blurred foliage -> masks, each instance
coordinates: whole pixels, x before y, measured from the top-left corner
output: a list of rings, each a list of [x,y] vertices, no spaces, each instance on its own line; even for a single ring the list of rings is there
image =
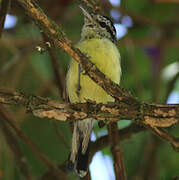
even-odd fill
[[[143,1],[139,0],[122,0],[120,8],[124,8],[136,15],[131,17],[133,21],[133,26],[129,28],[127,33],[123,38],[119,40],[118,46],[121,54],[121,63],[123,75],[121,81],[121,86],[128,90],[135,96],[142,101],[163,103],[169,86],[169,81],[161,76],[164,68],[173,63],[178,62],[179,58],[179,23],[178,19],[179,13],[179,4],[169,3],[157,3],[147,0]],[[8,12],[18,17],[17,25],[13,29],[4,30],[3,35],[0,41],[0,88],[19,90],[54,99],[61,100],[56,83],[50,58],[48,52],[41,54],[36,50],[36,46],[44,44],[39,30],[34,23],[30,21],[23,11],[16,3],[16,1],[12,1],[11,7]],[[135,179],[170,180],[174,177],[179,175],[179,155],[174,151],[170,145],[153,136],[150,132],[146,131],[135,135],[121,143],[123,154],[124,162],[128,178],[131,180]],[[63,142],[59,139],[51,120],[34,117],[26,113],[22,107],[7,107],[12,114],[14,119],[28,136],[36,143],[41,151],[51,160],[56,164],[63,164],[67,160],[70,149],[65,146]],[[38,4],[44,9],[48,16],[62,26],[65,33],[74,44],[78,42],[80,38],[80,33],[83,23],[83,17],[78,7],[77,2],[68,0],[67,1],[59,0],[38,0]],[[2,132],[0,138],[0,180],[19,180],[24,179],[14,159],[13,154],[6,143]],[[41,176],[48,170],[24,143],[19,138],[18,141],[22,151],[29,167],[32,177],[36,178]],[[60,132],[69,146],[71,142],[71,131],[68,123],[57,122],[59,132]],[[64,72],[67,71],[70,58],[67,54],[58,48],[57,54],[59,65]],[[94,129],[97,137],[106,134],[106,128],[99,129],[96,125]],[[107,15],[113,7],[105,0],[105,7]],[[172,134],[179,135],[179,127],[168,129]],[[127,121],[122,121],[118,123],[118,128],[125,127],[130,123]],[[109,147],[106,147],[102,152],[107,155],[111,156]],[[161,25],[160,28],[152,23],[146,23],[145,19],[149,19],[156,24]],[[153,146],[155,154],[148,151]],[[179,92],[177,84],[173,90]],[[129,15],[126,13],[122,13],[121,18],[125,15]],[[154,48],[154,52],[149,51],[150,48]],[[147,169],[149,177],[144,173]],[[75,176],[69,179],[77,179]],[[156,160],[151,163],[150,159]],[[176,83],[179,84],[179,79]]]

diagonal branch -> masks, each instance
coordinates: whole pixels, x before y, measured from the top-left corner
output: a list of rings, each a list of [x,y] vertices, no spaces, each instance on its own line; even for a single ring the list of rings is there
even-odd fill
[[[13,121],[10,116],[7,116],[7,114],[4,110],[3,112],[1,107],[0,111],[0,115],[6,120],[5,122],[13,129],[17,136],[19,136],[22,140],[32,151],[41,161],[42,162],[44,163],[49,170],[53,172],[53,175],[57,177],[57,179],[59,179],[63,178],[64,180],[68,180],[68,179],[65,173],[60,169],[55,166],[44,154],[40,152],[36,144],[27,137],[23,132]]]
[[[100,1],[101,0],[79,0],[79,3],[83,5],[84,3],[85,7],[87,7],[92,11],[95,13],[100,12],[101,12]]]
[[[72,45],[60,28],[55,22],[51,20],[47,17],[39,6],[30,0],[15,0],[23,7],[25,11],[28,15],[38,26],[48,38],[52,40],[56,46],[61,48],[67,52],[70,55],[80,64],[81,64],[82,68],[85,69],[85,73],[100,86],[109,94],[113,97],[119,100],[125,99],[125,96],[129,97],[130,97],[130,99],[131,103],[136,102],[138,101],[133,97],[125,90],[121,88],[109,78],[104,75],[95,65],[95,64],[90,61],[88,57],[83,54],[79,49],[73,47]]]
[[[11,130],[8,126],[6,122],[6,117],[4,117],[3,117],[6,113],[6,116],[7,116],[8,113],[4,107],[0,105],[0,112],[1,117],[0,118],[0,128],[1,128],[7,143],[12,152],[13,152],[15,161],[16,161],[19,168],[24,176],[26,180],[32,180],[28,166],[24,156],[18,144],[17,140],[14,136],[14,135]],[[1,113],[1,112],[5,112],[3,113]]]
[[[128,139],[134,134],[138,133],[145,130],[145,128],[141,126],[139,126],[135,124],[132,124],[127,127],[123,129],[119,130],[118,129],[118,134],[120,137],[120,141],[124,141],[122,140]],[[94,142],[91,143],[91,153],[90,157],[92,158],[95,153],[100,150],[109,145],[110,145],[109,139],[107,134],[106,136],[103,136],[98,139]]]
[[[167,131],[162,128],[154,127],[149,127],[152,131],[152,132],[158,136],[162,139],[166,141],[170,142],[170,143],[174,149],[175,151],[179,152],[179,138],[174,137],[167,132]]]

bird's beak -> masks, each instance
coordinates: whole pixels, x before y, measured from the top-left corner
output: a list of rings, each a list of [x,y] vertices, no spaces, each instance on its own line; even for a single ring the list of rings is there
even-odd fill
[[[89,12],[80,5],[81,6],[79,6],[83,13],[85,18],[86,18],[93,23],[95,23],[95,21],[92,17]]]

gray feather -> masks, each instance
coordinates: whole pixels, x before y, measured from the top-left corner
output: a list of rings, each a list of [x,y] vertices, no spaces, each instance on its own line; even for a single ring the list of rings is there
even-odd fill
[[[74,127],[72,141],[72,145],[70,157],[70,160],[74,165],[75,170],[80,177],[84,177],[85,176],[87,172],[88,162],[88,158],[85,157],[85,160],[80,159],[80,155],[81,157],[84,155],[84,156],[88,155],[87,151],[89,143],[91,131],[92,131],[93,125],[95,120],[91,118],[87,118],[87,119],[82,120],[74,123]],[[80,168],[82,167],[78,167],[82,165],[84,167]],[[83,155],[81,156],[80,154],[81,154]],[[80,161],[82,162],[79,162]]]

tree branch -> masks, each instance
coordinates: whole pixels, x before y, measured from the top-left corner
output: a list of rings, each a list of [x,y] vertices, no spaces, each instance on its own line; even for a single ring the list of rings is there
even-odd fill
[[[61,103],[38,96],[30,94],[19,92],[5,91],[0,89],[0,103],[12,105],[20,105],[24,106],[27,110],[29,112],[36,116],[43,118],[45,117],[63,121],[74,121],[86,118],[91,117],[97,120],[102,121],[115,122],[119,120],[123,120],[127,119],[138,123],[142,125],[149,125],[152,127],[168,127],[179,123],[179,105],[164,105],[154,104],[140,103],[128,104],[124,101],[116,102],[110,102],[107,104],[101,104],[103,103],[96,104],[95,102],[89,101],[86,103],[75,103],[77,104]]]
[[[155,134],[161,138],[162,139],[166,141],[170,142],[170,143],[174,149],[174,150],[179,152],[179,138],[174,137],[167,132],[167,131],[162,128],[154,127],[150,127],[150,128],[154,134]]]
[[[24,156],[18,144],[17,140],[14,136],[14,135],[11,131],[11,130],[8,126],[6,122],[6,118],[8,118],[3,115],[6,115],[7,117],[8,113],[5,108],[1,105],[0,106],[0,116],[1,114],[0,121],[0,128],[1,128],[7,143],[9,146],[9,147],[14,155],[14,158],[15,160],[26,180],[32,180],[32,178],[30,174],[28,166]]]
[[[61,48],[64,50],[80,64],[81,64],[82,68],[85,69],[85,73],[94,81],[100,86],[109,94],[113,97],[119,100],[125,99],[125,97],[131,97],[127,99],[129,100],[130,98],[130,103],[137,102],[137,100],[133,97],[127,91],[122,88],[121,88],[109,78],[104,75],[95,65],[95,64],[91,62],[87,56],[82,53],[79,49],[73,47],[72,45],[60,28],[55,22],[51,20],[45,15],[40,7],[36,4],[30,0],[17,0],[19,3],[25,10],[29,17],[33,19],[34,21],[47,37],[53,41],[56,46]],[[120,96],[125,96],[123,97]]]
[[[60,169],[55,166],[44,154],[40,152],[36,144],[27,137],[23,132],[13,121],[9,115],[8,117],[4,110],[3,112],[0,108],[1,112],[0,110],[0,115],[5,119],[7,124],[13,129],[17,136],[19,136],[22,140],[32,151],[44,164],[53,174],[53,175],[57,177],[57,179],[59,179],[63,178],[64,180],[68,180],[68,179],[65,173]]]
[[[31,0],[17,0],[24,8],[28,14],[37,24],[41,29],[57,46],[62,48],[72,56],[77,62],[81,64],[86,71],[87,76],[88,75],[97,83],[107,92],[121,102],[118,103],[119,106],[122,102],[125,106],[130,104],[134,112],[134,116],[130,113],[129,109],[125,109],[120,112],[120,119],[127,119],[136,120],[142,122],[146,125],[150,124],[150,126],[155,127],[166,127],[178,123],[178,117],[177,113],[178,105],[171,106],[163,105],[156,106],[138,102],[135,97],[133,97],[126,91],[122,89],[116,84],[108,78],[91,62],[89,60],[79,49],[74,48],[64,34],[57,25],[46,16],[43,12],[37,5],[32,3]],[[103,111],[102,110],[103,117],[98,117],[89,113],[79,113],[81,110],[81,108],[79,112],[74,112],[69,116],[64,111],[60,119],[67,120],[72,118],[86,118],[89,114],[93,117],[98,120],[104,120],[117,121],[119,118],[119,111],[116,112],[116,108],[112,107],[106,107],[106,105],[98,105],[94,105],[95,107],[99,106],[103,107]],[[46,114],[47,118],[48,116],[45,112],[36,111],[37,115],[42,116]],[[104,112],[111,112],[114,111],[113,117],[107,116]],[[167,107],[168,114],[165,112]],[[49,114],[53,117],[52,113]],[[107,106],[111,104],[110,102]],[[84,104],[80,106],[85,106]],[[128,118],[128,113],[130,115]]]
[[[130,16],[134,21],[135,22],[143,24],[150,26],[155,26],[153,27],[161,28],[162,25],[156,21],[147,17],[143,16],[140,14],[140,15],[133,12],[128,9],[127,9],[123,7],[117,7],[116,9],[120,11],[122,14],[126,14]]]
[[[127,127],[123,129],[119,130],[118,129],[118,134],[120,137],[120,141],[122,141],[131,137],[133,134],[138,133],[145,130],[145,128],[141,126],[134,124],[132,124]],[[92,158],[94,154],[98,151],[109,145],[110,145],[109,139],[107,134],[106,136],[103,136],[96,140],[96,141],[91,143],[91,156]]]
[[[110,145],[110,144],[109,140],[108,135],[104,135],[106,136],[101,137],[94,142],[91,142],[90,147],[90,162],[91,162],[93,155],[98,151],[99,151],[105,147]],[[135,124],[132,124],[127,127],[123,129],[119,130],[118,131],[120,135],[120,140],[122,141],[131,137],[133,134],[138,133],[144,130],[145,130],[145,128],[141,126],[139,126]],[[43,177],[40,179],[39,180],[50,180],[52,179],[52,175],[53,175],[51,171],[50,171],[46,173],[45,173]],[[58,166],[59,168],[63,170],[64,169],[65,171],[66,165],[64,162],[63,164]],[[56,180],[54,176],[53,179],[54,180]],[[48,178],[49,176],[49,179]]]
[[[179,123],[179,105],[163,105],[142,103],[134,104],[128,104],[124,101],[117,102],[111,102],[107,104],[103,104],[101,103],[97,104],[94,102],[89,101],[86,103],[79,103],[75,104],[61,103],[37,96],[32,95],[24,93],[16,92],[5,92],[0,89],[0,103],[12,105],[20,105],[24,106],[27,110],[29,112],[36,116],[43,118],[45,117],[63,121],[73,121],[85,119],[90,117],[100,121],[109,122],[117,122],[118,120],[122,120],[127,119],[146,127],[154,132],[159,136],[171,143],[175,150],[178,150],[178,139],[173,137],[167,133],[164,133],[157,128],[168,127]]]
[[[168,141],[178,145],[178,140],[172,137],[168,134],[160,131],[159,127],[168,127],[179,123],[179,105],[158,105],[150,104],[139,102],[136,98],[131,96],[128,92],[121,88],[104,75],[91,61],[90,63],[90,58],[87,57],[77,49],[73,47],[69,40],[68,40],[64,34],[56,24],[48,18],[38,6],[30,0],[17,0],[27,12],[28,16],[32,18],[48,38],[54,43],[56,47],[60,47],[68,53],[79,63],[80,63],[88,76],[97,83],[108,93],[118,101],[114,103],[102,104],[103,103],[97,104],[90,101],[86,103],[70,104],[65,103],[61,103],[40,97],[24,93],[14,92],[0,91],[0,103],[8,104],[21,105],[26,107],[27,111],[32,113],[36,116],[41,117],[46,117],[64,121],[69,121],[83,119],[89,117],[95,118],[96,120],[115,122],[121,119],[128,119],[138,123],[150,129],[160,136]],[[16,132],[17,134],[19,129],[15,128]],[[149,24],[149,21],[145,22]]]
[[[95,13],[100,12],[101,12],[100,0],[79,0],[80,5],[81,4],[85,4],[85,7],[91,8],[89,9]]]
[[[116,180],[120,180],[118,179],[124,180],[126,179],[126,175],[125,170],[123,163],[123,158],[120,145],[120,135],[117,133],[119,133],[117,125],[117,123],[110,123],[108,126],[108,135],[109,141],[111,145],[111,152],[113,157],[114,167],[115,175]]]
[[[65,86],[65,73],[61,66],[59,64],[60,61],[58,60],[56,52],[56,48],[53,42],[54,41],[52,41],[43,33],[41,33],[43,38],[45,47],[48,51],[50,57],[51,65],[52,63],[52,68],[53,70],[56,83],[56,85],[58,89],[60,97],[65,100],[66,98],[65,96],[64,98]],[[50,47],[48,45],[49,43]]]

